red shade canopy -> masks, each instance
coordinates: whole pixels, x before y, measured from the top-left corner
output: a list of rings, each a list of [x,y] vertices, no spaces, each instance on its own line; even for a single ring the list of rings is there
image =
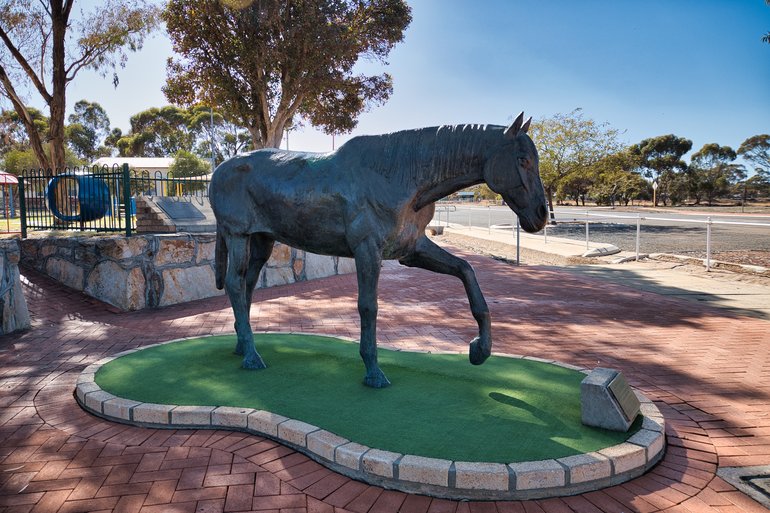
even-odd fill
[[[16,176],[9,173],[4,172],[0,171],[0,184],[17,184],[18,180]]]

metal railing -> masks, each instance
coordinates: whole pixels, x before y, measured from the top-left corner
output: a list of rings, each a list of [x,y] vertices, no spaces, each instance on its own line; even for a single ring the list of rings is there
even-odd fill
[[[129,236],[136,230],[136,196],[165,196],[188,200],[195,198],[201,199],[208,196],[209,177],[169,178],[162,173],[130,169],[126,163],[121,166],[100,166],[67,169],[62,173],[55,174],[46,169],[24,170],[19,178],[19,188],[21,235],[26,239],[28,231],[66,230],[70,231],[119,232]]]
[[[577,216],[560,220],[559,225],[580,223],[584,225],[584,238],[586,249],[590,249],[592,235],[591,224],[605,224],[595,219],[612,220],[617,224],[631,225],[635,227],[634,247],[634,259],[638,260],[644,256],[641,252],[644,222],[662,222],[703,225],[706,229],[704,238],[705,252],[704,265],[707,271],[711,271],[713,264],[713,238],[712,227],[721,225],[728,226],[749,226],[767,229],[767,237],[770,237],[770,222],[731,221],[715,219],[710,215],[705,215],[705,219],[691,219],[652,215],[644,215],[640,213],[621,215],[609,213],[594,213],[586,211]],[[516,238],[517,260],[520,249],[520,230],[517,216],[512,212],[513,223],[493,223],[492,207],[477,207],[442,205],[442,212],[437,206],[437,220],[441,223],[441,212],[445,213],[444,225],[450,225],[449,212],[455,213],[450,223],[464,227],[488,228],[489,233],[495,228],[514,229]],[[543,242],[548,244],[549,228],[547,224],[542,232]],[[486,211],[486,223],[480,220],[482,211]],[[475,223],[471,220],[475,211]],[[503,214],[497,214],[498,221]],[[695,247],[693,251],[702,251]]]
[[[711,216],[706,216],[705,220],[695,219],[676,218],[653,216],[643,216],[637,212],[635,219],[636,223],[635,260],[640,260],[640,251],[641,231],[642,221],[660,221],[689,224],[704,224],[706,229],[705,252],[706,250],[705,266],[707,271],[711,271],[712,261],[712,226],[716,225],[735,226],[751,226],[767,228],[770,236],[770,223],[765,223],[738,221],[713,220]],[[629,220],[629,216],[624,216],[608,214],[596,214],[585,211],[583,221],[585,225],[586,243],[587,249],[589,244],[590,220],[591,217],[599,217],[607,219],[622,219]]]

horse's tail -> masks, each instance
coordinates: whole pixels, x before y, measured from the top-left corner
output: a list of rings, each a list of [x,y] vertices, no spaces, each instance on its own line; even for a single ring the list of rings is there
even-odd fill
[[[215,272],[216,288],[220,290],[224,288],[225,278],[227,267],[228,253],[226,241],[223,232],[218,223],[217,224],[215,250]]]

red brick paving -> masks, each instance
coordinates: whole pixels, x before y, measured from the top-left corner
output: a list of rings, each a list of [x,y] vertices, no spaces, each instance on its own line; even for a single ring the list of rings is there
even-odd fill
[[[734,316],[704,305],[638,291],[551,268],[516,268],[489,258],[465,254],[473,264],[492,310],[496,351],[550,358],[587,367],[608,366],[622,369],[630,381],[656,402],[667,419],[669,448],[665,459],[647,475],[615,487],[578,496],[534,501],[456,502],[394,492],[356,482],[318,466],[303,455],[259,437],[224,431],[144,429],[107,422],[81,411],[72,397],[76,377],[87,365],[124,350],[175,338],[232,332],[233,318],[225,297],[151,311],[123,313],[25,270],[25,292],[33,318],[33,330],[0,338],[0,512],[132,512],[393,513],[649,512],[716,513],[758,512],[767,510],[714,475],[718,466],[770,465],[770,322]],[[382,273],[378,329],[381,346],[464,351],[476,328],[459,280],[388,263]],[[256,291],[251,322],[258,330],[288,330],[358,337],[355,278],[351,275]]]

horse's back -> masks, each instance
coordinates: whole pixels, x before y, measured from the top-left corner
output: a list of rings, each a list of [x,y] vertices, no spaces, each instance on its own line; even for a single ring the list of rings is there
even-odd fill
[[[320,254],[349,257],[354,255],[355,249],[363,240],[374,238],[382,245],[384,258],[397,258],[408,249],[421,234],[432,216],[432,211],[415,212],[411,204],[414,193],[378,171],[367,157],[349,146],[348,151],[326,154],[309,154],[271,150],[262,150],[226,161],[213,174],[210,192],[212,207],[217,218],[217,228],[229,235],[246,235],[260,233],[297,248]]]

